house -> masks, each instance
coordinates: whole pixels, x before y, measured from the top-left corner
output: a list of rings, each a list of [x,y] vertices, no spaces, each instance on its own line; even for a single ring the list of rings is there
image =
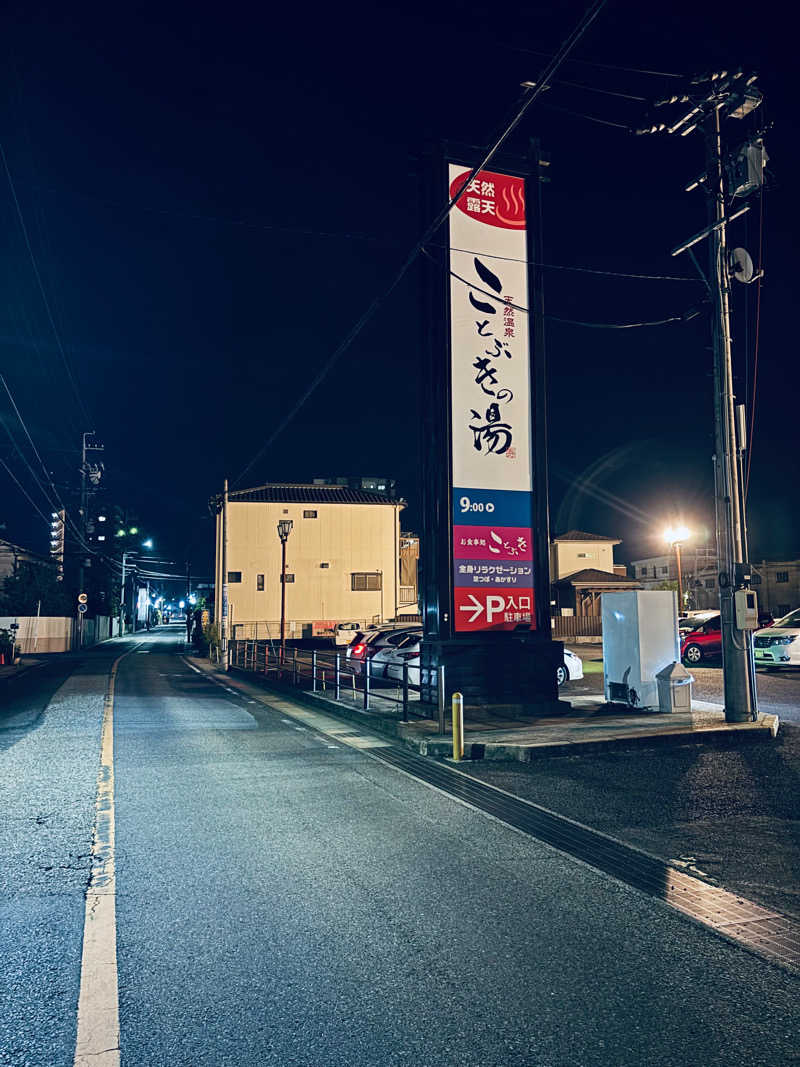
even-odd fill
[[[53,568],[54,564],[51,558],[23,548],[11,542],[0,539],[0,581],[7,577],[19,575],[22,567],[42,567]]]
[[[281,544],[277,527],[282,519],[292,523],[286,544],[286,636],[294,639],[326,632],[339,622],[377,623],[417,610],[416,591],[401,581],[401,537],[400,514],[406,504],[385,494],[343,486],[280,483],[229,493],[227,512],[226,561],[230,636],[278,637],[281,617]],[[217,518],[215,617],[221,619],[223,518],[221,511]]]
[[[776,619],[800,606],[800,559],[777,561],[755,561],[751,563],[751,586],[757,594],[759,611],[771,613]],[[715,563],[697,572],[689,582],[692,606],[699,608],[719,608],[718,567]]]
[[[682,586],[686,602],[685,607],[694,608],[706,606],[697,602],[696,590],[704,587],[706,572],[716,575],[717,569],[715,550],[710,543],[681,546],[681,568]],[[677,589],[678,573],[677,554],[670,550],[660,555],[632,561],[629,566],[630,576],[638,581],[642,589],[653,590],[671,587]]]
[[[751,585],[758,595],[759,609],[779,617],[800,606],[800,560],[768,561],[752,561],[752,576]],[[682,584],[688,609],[719,609],[719,567],[715,551],[710,544],[681,549]],[[643,589],[661,588],[666,583],[677,583],[677,560],[674,552],[660,556],[635,560],[630,563],[631,576],[636,578]]]
[[[639,583],[628,577],[625,566],[614,563],[613,547],[621,543],[620,539],[578,530],[572,530],[553,539],[551,543],[551,588],[552,614],[558,616],[597,617],[601,616],[601,599],[602,593],[640,588]]]

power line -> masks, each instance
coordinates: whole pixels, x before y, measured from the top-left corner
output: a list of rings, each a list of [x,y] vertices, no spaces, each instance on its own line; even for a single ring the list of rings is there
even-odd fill
[[[685,321],[686,316],[673,316],[659,320],[617,324],[587,322],[558,317],[547,313],[544,317],[549,320],[567,324],[591,328],[616,329],[628,329],[663,325],[674,322]],[[471,289],[501,305],[506,306],[527,314],[529,309],[501,297],[483,288],[464,278],[452,269],[448,269],[447,273]],[[436,262],[427,251],[422,250],[435,264]]]
[[[626,99],[637,102],[647,103],[649,98],[640,96],[583,84],[558,79],[555,84],[581,89],[600,94]]]
[[[5,389],[16,415],[27,437],[29,443],[55,496],[62,509],[66,510],[62,500],[54,483],[38,451],[26,424],[17,405],[10,389],[4,377],[0,374],[0,381]]]
[[[29,256],[52,330],[57,342],[58,347],[66,373],[80,409],[87,423],[91,421],[71,369],[46,293],[35,255],[33,250],[4,149],[0,141],[0,153],[13,198],[18,218],[24,237]]]
[[[685,79],[685,75],[676,73],[629,67],[575,58],[570,58],[568,62],[609,70],[676,79]],[[551,54],[514,45],[505,45],[506,49],[547,58]]]
[[[234,487],[262,456],[286,427],[325,378],[341,356],[351,345],[374,315],[398,286],[426,244],[444,222],[477,173],[485,169],[519,124],[528,110],[544,91],[555,74],[605,6],[606,0],[595,0],[547,65],[538,82],[526,89],[522,104],[501,134],[487,151],[482,161],[467,175],[456,193],[439,212],[413,247],[386,290],[373,301],[320,369],[298,401],[232,483]]]
[[[15,475],[4,459],[0,458],[0,462],[15,483],[44,521],[49,524],[50,521],[47,517],[41,510]]]
[[[547,314],[545,317],[549,320],[566,324],[583,327],[601,329],[614,329],[618,330],[647,327],[652,327],[664,325],[676,322],[682,322],[686,320],[684,316],[673,316],[658,320],[629,323],[620,323],[616,324],[579,321]]]
[[[630,133],[634,132],[633,127],[620,123],[604,119],[581,112],[555,105],[547,104],[543,105],[546,109],[563,113],[571,116],[607,126],[622,129]]]
[[[611,271],[584,267],[580,266],[558,265],[547,263],[540,263],[522,258],[494,255],[480,251],[453,247],[449,250],[472,255],[479,255],[483,258],[495,259],[503,261],[521,263],[546,269],[570,271],[613,277],[638,280],[661,280],[692,283],[697,284],[702,279],[686,276],[661,275]],[[450,247],[433,242],[429,247],[445,248]]]

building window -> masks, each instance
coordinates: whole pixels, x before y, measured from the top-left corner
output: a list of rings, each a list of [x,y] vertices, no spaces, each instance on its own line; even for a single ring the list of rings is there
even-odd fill
[[[662,575],[666,575],[670,572],[668,566],[662,566],[661,571]]]
[[[330,565],[328,562],[321,562],[320,564],[320,568],[323,569],[329,569]]]
[[[646,577],[647,573],[647,568],[646,566],[642,566],[641,568],[640,566],[640,576],[642,577]]]
[[[753,572],[751,576],[751,585],[760,585],[762,581],[761,575]]]
[[[303,518],[312,519],[317,519],[317,510],[303,510]]]
[[[715,578],[709,578],[705,580],[705,588],[709,589],[713,589],[715,586]]]
[[[359,572],[351,574],[351,589],[354,591],[378,591],[382,589],[382,573]]]
[[[230,584],[241,583],[242,579],[242,572],[234,571],[228,571],[228,583]]]
[[[295,581],[295,574],[287,572],[284,577],[285,584],[294,583]]]
[[[264,591],[264,574],[257,574],[257,591]]]
[[[787,583],[789,580],[789,571],[777,571],[775,574],[775,579],[776,583]]]

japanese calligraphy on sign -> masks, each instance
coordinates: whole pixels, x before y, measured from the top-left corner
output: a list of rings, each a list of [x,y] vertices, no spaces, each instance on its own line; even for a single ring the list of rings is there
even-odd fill
[[[524,179],[512,175],[483,171],[474,176],[451,213],[449,224],[450,267],[451,387],[454,618],[456,630],[505,629],[533,622],[533,570],[531,518],[532,491],[529,331],[528,314],[518,309],[527,305],[528,282]],[[461,188],[470,171],[450,163],[448,178],[451,198]]]

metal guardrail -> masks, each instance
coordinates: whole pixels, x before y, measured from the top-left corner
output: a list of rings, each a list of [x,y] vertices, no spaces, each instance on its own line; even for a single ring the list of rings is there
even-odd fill
[[[274,641],[237,639],[229,641],[229,665],[233,668],[257,674],[276,682],[313,692],[323,693],[333,700],[349,707],[359,707],[366,711],[398,713],[404,722],[408,722],[410,714],[420,718],[433,718],[435,706],[421,701],[419,688],[410,683],[408,662],[402,664],[402,680],[395,681],[376,676],[370,657],[352,664],[344,652],[289,648],[282,659],[280,647]],[[438,690],[443,688],[443,668],[439,669],[432,693],[438,704]]]

